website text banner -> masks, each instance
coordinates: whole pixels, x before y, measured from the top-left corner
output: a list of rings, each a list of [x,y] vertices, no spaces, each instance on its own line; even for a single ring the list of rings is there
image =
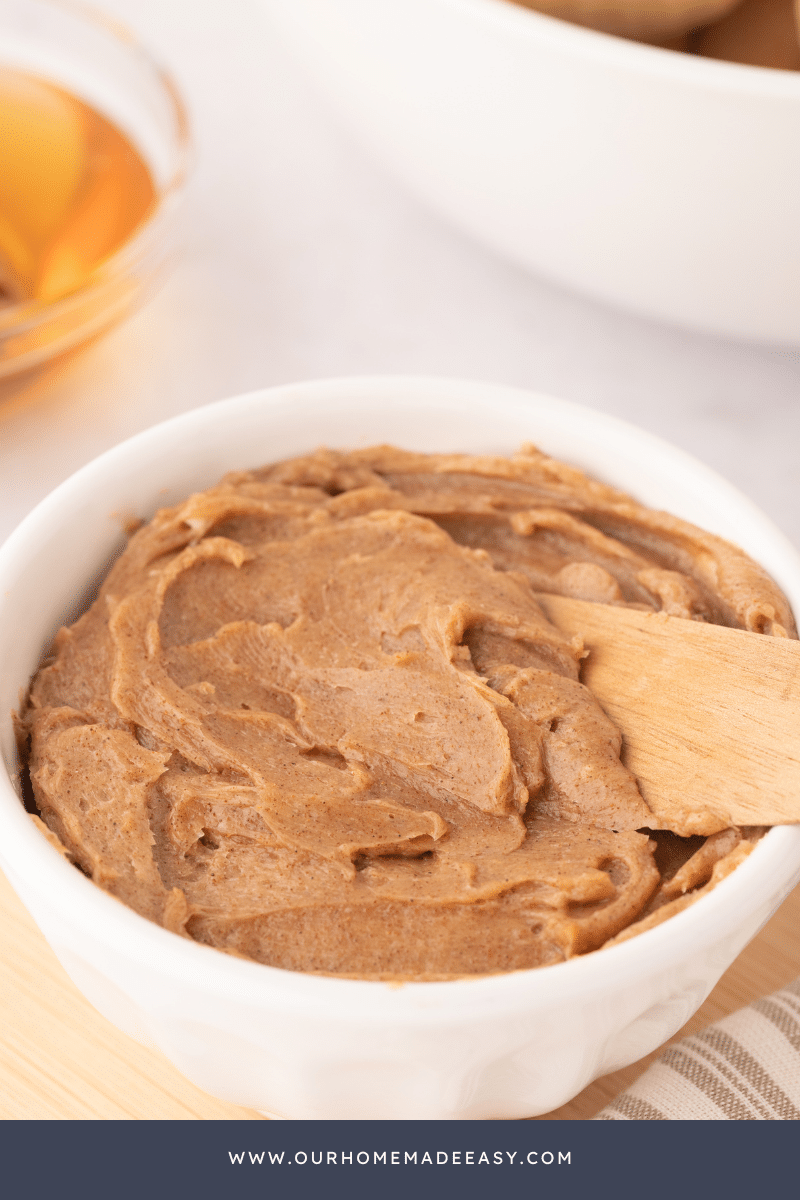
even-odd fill
[[[674,1200],[675,1192],[688,1198],[725,1194],[726,1200],[778,1193],[787,1179],[796,1178],[798,1131],[796,1123],[670,1122],[383,1122],[377,1121],[117,1122],[24,1121],[0,1124],[3,1194],[10,1198],[58,1196],[87,1200],[153,1200],[268,1197],[335,1197],[438,1198],[442,1188],[458,1188],[459,1200],[485,1200],[486,1196],[518,1197],[647,1196],[648,1200]]]

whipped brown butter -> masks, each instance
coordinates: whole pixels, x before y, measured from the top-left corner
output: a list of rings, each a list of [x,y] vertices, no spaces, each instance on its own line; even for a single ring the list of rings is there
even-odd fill
[[[302,971],[388,979],[438,979],[553,964],[650,926],[702,894],[747,854],[762,830],[726,830],[705,838],[661,830],[620,758],[621,737],[579,678],[582,649],[544,619],[535,591],[641,607],[760,632],[797,636],[788,602],[761,568],[737,548],[670,515],[655,511],[528,446],[511,458],[415,454],[383,446],[350,453],[327,451],[226,477],[219,485],[159,514],[132,537],[87,614],[57,636],[54,659],[35,678],[20,725],[30,739],[29,771],[40,816],[68,856],[98,884],[145,916],[193,939],[271,965]]]

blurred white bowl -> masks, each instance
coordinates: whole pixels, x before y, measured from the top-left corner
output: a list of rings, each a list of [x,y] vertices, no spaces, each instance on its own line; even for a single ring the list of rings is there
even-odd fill
[[[772,829],[744,864],[705,898],[659,927],[614,948],[550,967],[473,980],[398,985],[307,976],[240,960],[167,932],[128,909],[67,863],[37,830],[20,805],[11,715],[58,626],[78,615],[97,577],[121,546],[120,519],[144,516],[216,481],[224,472],[311,450],[321,443],[343,447],[389,441],[411,449],[508,453],[527,439],[638,495],[736,541],[764,564],[800,611],[800,560],[785,539],[746,499],[704,466],[643,431],[573,404],[502,387],[441,380],[381,378],[314,382],[259,392],[189,412],[121,444],[68,479],[27,518],[0,551],[0,732],[6,771],[0,772],[0,864],[74,981],[99,1011],[132,1036],[157,1045],[194,1083],[227,1100],[291,1118],[516,1118],[547,1111],[567,1101],[595,1077],[634,1061],[664,1041],[689,1018],[733,959],[779,904],[800,875],[800,828]]]
[[[728,335],[780,342],[800,342],[800,73],[731,64],[650,47],[574,26],[500,0],[263,0],[265,9],[350,124],[407,185],[455,223],[511,259],[568,286],[642,314]]]

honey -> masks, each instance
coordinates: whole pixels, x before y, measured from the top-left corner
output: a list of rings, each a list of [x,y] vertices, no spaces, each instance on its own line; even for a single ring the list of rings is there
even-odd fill
[[[61,87],[29,74],[0,66],[0,305],[30,300],[51,302],[79,290],[102,263],[121,247],[150,213],[158,196],[147,164],[126,136],[99,112]]]

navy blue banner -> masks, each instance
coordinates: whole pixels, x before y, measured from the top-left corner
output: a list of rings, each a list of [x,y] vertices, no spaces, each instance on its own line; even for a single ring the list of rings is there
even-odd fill
[[[0,1187],[9,1200],[73,1200],[193,1200],[277,1197],[428,1198],[457,1189],[458,1200],[485,1200],[487,1193],[509,1197],[586,1197],[646,1200],[691,1200],[724,1194],[727,1200],[793,1193],[800,1139],[796,1123],[640,1122],[87,1122],[6,1122],[0,1125]]]

